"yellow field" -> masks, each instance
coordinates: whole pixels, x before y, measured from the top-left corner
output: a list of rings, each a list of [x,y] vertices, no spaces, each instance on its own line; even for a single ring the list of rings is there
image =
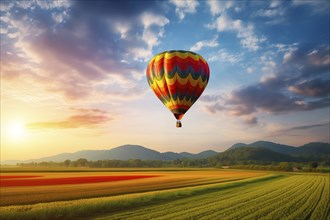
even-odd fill
[[[249,172],[209,169],[205,170],[201,169],[179,170],[162,170],[157,169],[141,170],[131,170],[134,172],[126,172],[129,170],[108,170],[110,169],[99,172],[92,170],[89,172],[39,172],[18,172],[2,173],[2,175],[10,176],[11,175],[41,175],[41,178],[47,178],[93,176],[106,176],[145,175],[156,175],[157,177],[142,179],[129,180],[113,182],[62,185],[40,186],[1,187],[1,206],[28,204],[76,199],[98,197],[117,195],[132,193],[178,188],[224,182],[239,180],[266,175],[268,173],[262,172]]]

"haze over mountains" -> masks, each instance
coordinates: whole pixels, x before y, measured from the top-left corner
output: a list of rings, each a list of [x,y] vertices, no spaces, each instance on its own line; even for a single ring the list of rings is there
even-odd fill
[[[77,160],[81,158],[84,158],[91,161],[104,160],[127,160],[131,159],[152,160],[173,160],[186,158],[197,159],[209,158],[210,157],[225,158],[231,160],[246,160],[269,161],[292,161],[315,160],[327,160],[330,156],[330,143],[318,143],[320,142],[309,143],[299,147],[296,147],[264,141],[258,141],[250,144],[240,143],[235,144],[222,153],[211,150],[204,151],[197,154],[194,154],[186,152],[177,153],[173,152],[165,152],[163,153],[137,145],[124,145],[108,150],[85,150],[72,153],[64,153],[48,157],[30,160],[20,161],[16,160],[2,161],[1,164],[10,164],[36,162],[51,162],[49,161],[58,162],[62,162],[66,160]]]

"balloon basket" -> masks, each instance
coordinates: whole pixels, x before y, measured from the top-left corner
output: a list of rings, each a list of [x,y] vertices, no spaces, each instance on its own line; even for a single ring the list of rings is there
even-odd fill
[[[176,126],[177,128],[182,127],[182,124],[180,120],[179,119],[176,123]]]

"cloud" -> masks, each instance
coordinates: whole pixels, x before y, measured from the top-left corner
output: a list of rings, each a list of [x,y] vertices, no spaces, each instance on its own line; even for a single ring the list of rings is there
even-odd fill
[[[216,114],[217,112],[224,111],[227,109],[226,107],[218,102],[215,103],[210,105],[206,105],[205,108],[206,111],[212,114]]]
[[[217,37],[216,35],[213,39],[209,40],[198,41],[198,42],[193,45],[190,49],[192,51],[198,51],[205,47],[217,47],[219,45],[217,41]]]
[[[275,8],[281,5],[282,3],[282,1],[280,0],[275,0],[271,1],[269,8],[270,7],[271,8]]]
[[[292,2],[292,6],[297,7],[305,6],[309,8],[307,9],[311,9],[310,11],[316,14],[321,13],[329,13],[329,9],[330,5],[329,1],[317,0],[293,0]]]
[[[306,80],[302,81],[295,85],[289,86],[288,89],[290,92],[298,94],[304,96],[314,97],[318,97],[329,96],[330,94],[330,80],[324,80],[317,78],[318,79]]]
[[[232,92],[231,97],[226,103],[227,105],[232,106],[229,108],[233,115],[247,115],[259,111],[257,110],[272,113],[278,113],[287,111],[294,108],[296,99],[288,97],[281,93],[275,90],[269,89],[262,85],[253,85],[246,87]]]
[[[286,9],[285,7],[282,7],[282,1],[271,1],[268,7],[264,7],[260,9],[257,10],[254,14],[254,16],[258,17],[262,17],[265,19],[265,23],[268,24],[277,24],[282,22],[285,21],[285,17]]]
[[[152,49],[159,44],[159,40],[164,34],[164,26],[170,21],[159,13],[161,6],[155,2],[148,2],[144,4],[134,1],[98,1],[94,2],[86,1],[17,1],[0,8],[8,8],[2,17],[1,44],[1,78],[12,84],[16,80],[25,80],[38,87],[42,87],[46,94],[60,94],[68,101],[81,101],[95,100],[97,96],[102,100],[112,98],[110,94],[117,93],[118,88],[130,97],[137,97],[134,88],[146,87],[141,80],[144,72],[146,60],[150,59],[152,55]],[[100,84],[108,89],[99,90]],[[10,90],[16,90],[13,85]],[[126,96],[121,96],[123,100]]]
[[[151,13],[143,13],[141,17],[141,21],[144,27],[142,38],[146,45],[147,45],[147,49],[142,48],[138,49],[139,48],[136,48],[134,53],[132,54],[138,59],[144,59],[142,60],[147,61],[151,58],[152,54],[152,48],[157,45],[159,44],[159,42],[158,38],[163,37],[164,31],[163,26],[164,26],[169,23],[169,21],[165,16],[153,14]],[[154,30],[154,27],[158,27],[161,29]],[[140,50],[140,52],[136,52],[139,51]]]
[[[325,123],[313,124],[301,126],[297,126],[286,129],[284,129],[277,132],[284,132],[282,133],[296,130],[307,130],[315,128],[329,126],[330,124],[330,122]]]
[[[205,102],[212,102],[220,100],[221,100],[225,99],[220,95],[202,95],[199,99],[200,101]]]
[[[108,116],[107,117],[107,112],[97,109],[71,109],[73,110],[77,112],[78,112],[78,114],[70,116],[64,120],[57,121],[37,122],[30,123],[25,126],[29,129],[36,129],[40,130],[49,129],[64,129],[85,128],[91,128],[107,122],[113,119]]]
[[[257,83],[238,88],[232,91],[229,96],[222,96],[219,94],[212,95],[215,97],[220,96],[225,99],[209,99],[206,109],[209,113],[224,112],[232,116],[246,117],[260,113],[279,114],[286,114],[290,112],[308,111],[316,109],[327,108],[330,106],[329,93],[329,81],[328,77],[329,71],[328,55],[330,50],[328,46],[323,45],[312,48],[302,47],[290,52],[290,57],[283,56],[283,63],[278,66],[274,65],[273,74],[263,78]]]
[[[239,62],[242,58],[242,55],[240,54],[233,54],[224,49],[221,49],[215,53],[211,53],[208,59],[209,62],[217,61],[218,62],[224,62],[235,63]]]
[[[247,73],[252,74],[255,70],[255,68],[253,67],[248,67],[246,70]]]
[[[257,117],[253,116],[248,116],[243,119],[245,124],[252,126],[256,125],[258,124],[258,120]]]
[[[228,9],[234,6],[234,1],[224,1],[208,0],[207,3],[209,7],[211,14],[214,16],[218,15],[224,12]]]
[[[175,5],[176,8],[175,11],[177,14],[180,20],[182,20],[184,19],[186,14],[188,13],[192,13],[191,14],[196,12],[196,9],[199,4],[197,0],[170,0],[171,3]]]
[[[271,18],[279,16],[283,16],[284,15],[284,11],[283,11],[279,9],[260,9],[256,12],[256,16],[265,17]]]
[[[230,31],[235,32],[238,39],[240,39],[240,44],[241,44],[243,48],[247,48],[251,51],[255,51],[259,49],[260,48],[259,44],[267,40],[266,39],[265,37],[258,37],[254,32],[254,27],[251,23],[249,24],[245,24],[239,19],[234,20],[230,18],[227,14],[228,13],[223,13],[212,23],[207,25],[207,27],[211,29],[215,29],[219,32]]]

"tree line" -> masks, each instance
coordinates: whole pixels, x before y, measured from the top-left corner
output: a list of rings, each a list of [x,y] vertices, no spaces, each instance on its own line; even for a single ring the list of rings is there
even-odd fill
[[[241,169],[258,170],[283,171],[291,171],[314,172],[323,172],[322,165],[317,162],[302,163],[292,162],[261,162],[249,160],[245,161],[240,161],[222,162],[214,158],[216,157],[211,157],[206,159],[197,159],[185,158],[168,161],[162,160],[143,160],[139,159],[119,160],[104,160],[90,161],[84,158],[81,158],[77,160],[66,160],[62,162],[38,162],[22,163],[18,163],[17,166],[22,167],[60,167],[73,168],[77,167],[96,168],[168,168],[172,167],[195,168],[200,168],[202,167],[209,168],[213,167],[226,169],[227,168]]]

